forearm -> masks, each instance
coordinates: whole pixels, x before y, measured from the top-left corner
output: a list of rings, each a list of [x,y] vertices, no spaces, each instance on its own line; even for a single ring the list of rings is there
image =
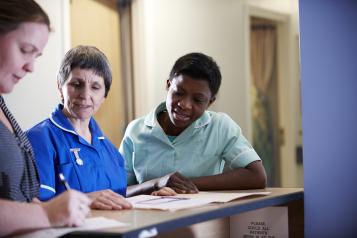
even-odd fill
[[[221,174],[211,176],[207,176],[195,178],[192,179],[193,183],[197,186],[199,190],[226,190],[249,189],[260,189],[265,188],[266,184],[266,178],[265,171],[260,161],[255,161],[248,165],[247,167],[243,168],[236,169],[232,171],[228,171]]]
[[[46,213],[43,208],[39,204],[35,204],[21,203],[12,201],[0,200],[0,218],[0,236],[4,236],[40,228],[45,228],[50,227],[50,223]]]

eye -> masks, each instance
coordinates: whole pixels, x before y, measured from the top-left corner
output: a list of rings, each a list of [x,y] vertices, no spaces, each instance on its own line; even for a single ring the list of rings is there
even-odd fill
[[[194,98],[194,102],[198,104],[202,104],[206,103],[207,100],[203,98]]]
[[[69,83],[69,85],[74,87],[77,88],[81,86],[81,83],[77,81],[73,81]]]
[[[20,50],[22,54],[27,54],[31,53],[28,49],[22,48]]]
[[[175,91],[174,94],[176,96],[183,96],[184,94],[184,93],[179,91]]]
[[[22,46],[24,47],[20,47],[20,49],[21,53],[26,54],[30,54],[34,53],[35,50],[34,47],[30,46]]]
[[[101,85],[97,84],[93,84],[92,87],[93,90],[100,90],[101,89]]]

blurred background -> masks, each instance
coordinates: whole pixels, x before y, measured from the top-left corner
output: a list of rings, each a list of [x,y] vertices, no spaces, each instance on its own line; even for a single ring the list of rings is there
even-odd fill
[[[177,58],[189,52],[202,52],[214,58],[220,67],[223,76],[221,88],[216,101],[209,110],[226,112],[237,122],[262,159],[268,175],[268,185],[276,187],[303,187],[303,170],[300,95],[299,38],[298,0],[50,0],[37,0],[50,16],[52,27],[52,31],[47,47],[35,66],[35,73],[28,76],[15,89],[14,93],[5,96],[6,102],[24,130],[28,129],[48,116],[59,102],[59,96],[56,83],[56,77],[61,60],[67,50],[79,44],[96,46],[106,54],[111,64],[113,72],[113,85],[105,102],[95,116],[104,132],[116,146],[119,146],[127,124],[133,119],[147,114],[151,109],[164,100],[166,95],[165,86],[171,67]]]

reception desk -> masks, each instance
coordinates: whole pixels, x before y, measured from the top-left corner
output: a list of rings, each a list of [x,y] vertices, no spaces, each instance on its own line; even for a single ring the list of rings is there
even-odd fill
[[[261,190],[247,190],[250,192],[268,191],[272,193],[266,196],[256,196],[243,198],[223,204],[212,204],[201,207],[173,212],[154,210],[143,210],[107,211],[101,211],[93,210],[90,216],[101,216],[129,224],[128,226],[88,232],[74,232],[66,235],[65,237],[138,237],[142,238],[157,235],[156,237],[168,237],[172,238],[177,237],[229,237],[229,230],[230,228],[229,217],[237,214],[262,208],[274,206],[288,206],[289,232],[289,238],[299,237],[303,237],[304,233],[303,226],[304,226],[303,217],[303,188],[269,188]]]

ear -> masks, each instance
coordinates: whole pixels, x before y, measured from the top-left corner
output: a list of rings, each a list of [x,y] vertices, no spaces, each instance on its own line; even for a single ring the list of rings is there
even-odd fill
[[[63,92],[62,91],[62,87],[59,82],[58,80],[57,82],[57,86],[60,96],[62,104],[64,101]]]
[[[169,78],[166,83],[166,90],[168,90],[170,88],[171,84],[171,82]]]
[[[216,99],[216,97],[214,96],[210,99],[208,107],[212,105],[210,104],[213,104]]]

